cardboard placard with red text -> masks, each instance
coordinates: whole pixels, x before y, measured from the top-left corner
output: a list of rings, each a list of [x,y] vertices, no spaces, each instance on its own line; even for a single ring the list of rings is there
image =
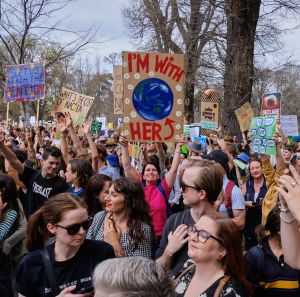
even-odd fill
[[[170,142],[177,141],[182,133],[183,129],[185,76],[184,69],[184,55],[178,54],[170,54],[154,52],[150,53],[134,52],[123,52],[123,79],[124,105],[123,134],[131,141],[143,141]]]

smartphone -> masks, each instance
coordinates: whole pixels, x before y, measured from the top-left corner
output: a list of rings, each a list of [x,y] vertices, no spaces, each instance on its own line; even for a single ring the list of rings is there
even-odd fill
[[[92,286],[87,286],[89,287],[78,288],[76,287],[72,292],[72,294],[78,294],[89,293],[93,293],[94,291],[94,287]]]

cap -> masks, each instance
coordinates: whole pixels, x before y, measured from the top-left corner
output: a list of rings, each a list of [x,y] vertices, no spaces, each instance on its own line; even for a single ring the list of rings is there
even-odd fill
[[[249,164],[251,157],[250,159],[250,155],[249,157],[246,153],[242,153],[235,159],[237,159],[247,164],[248,162]]]
[[[204,148],[203,150],[202,145],[200,141],[193,141],[192,143],[188,143],[188,147],[190,151],[197,153],[200,153],[204,151]]]
[[[214,150],[209,154],[205,156],[203,156],[204,159],[213,160],[221,165],[224,169],[227,175],[229,175],[230,171],[229,164],[228,165],[229,159],[227,155],[227,154],[220,150]]]

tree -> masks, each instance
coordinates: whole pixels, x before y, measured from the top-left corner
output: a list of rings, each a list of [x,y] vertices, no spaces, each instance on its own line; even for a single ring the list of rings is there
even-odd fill
[[[72,56],[94,40],[96,36],[96,30],[90,30],[78,32],[65,29],[61,26],[63,19],[50,23],[56,14],[67,6],[73,0],[2,0],[2,10],[0,26],[0,64],[22,64],[28,62],[45,60],[46,69],[57,62]],[[57,43],[58,35],[63,33],[73,34],[73,37],[64,43]],[[25,105],[22,101],[20,105],[22,116],[25,117]],[[46,51],[39,52],[35,50],[42,45],[46,47]],[[3,84],[4,74],[2,71],[1,75]]]
[[[239,131],[238,124],[234,111],[236,109],[246,102],[250,102],[252,97],[252,92],[254,73],[254,57],[255,41],[259,41],[260,44],[267,43],[265,39],[270,37],[270,33],[265,35],[264,40],[259,40],[257,32],[258,21],[262,22],[266,19],[269,24],[273,24],[271,19],[275,12],[281,10],[297,12],[300,8],[299,0],[267,0],[263,1],[259,0],[226,0],[227,34],[227,46],[225,63],[224,84],[224,105],[222,111],[222,118],[226,120],[225,130],[235,133]],[[260,12],[262,5],[266,8],[266,12]],[[270,25],[264,29],[271,29]],[[265,51],[268,49],[262,46]],[[275,43],[269,43],[271,46]]]
[[[188,122],[193,122],[194,116],[194,98],[195,88],[197,81],[197,75],[205,69],[213,69],[219,66],[215,58],[220,56],[224,48],[224,35],[222,35],[222,28],[225,24],[225,20],[222,13],[222,1],[212,0],[166,0],[162,1],[154,0],[131,0],[129,6],[124,8],[122,12],[124,18],[124,22],[132,39],[136,41],[138,48],[146,50],[156,50],[161,52],[184,53],[186,58],[185,62],[186,66],[186,100],[185,104],[186,114],[186,118]]]

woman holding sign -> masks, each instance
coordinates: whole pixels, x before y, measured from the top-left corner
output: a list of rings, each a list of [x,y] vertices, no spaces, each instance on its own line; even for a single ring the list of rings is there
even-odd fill
[[[164,179],[160,180],[160,168],[157,162],[147,162],[142,169],[142,174],[137,173],[136,170],[131,167],[130,162],[130,157],[128,147],[128,141],[124,136],[120,136],[120,143],[122,146],[122,163],[124,170],[126,176],[134,177],[140,181],[144,189],[145,197],[149,205],[156,241],[153,250],[154,253],[159,244],[167,218],[171,213],[169,204],[168,203],[168,198],[175,181],[178,167],[180,162],[181,147],[186,141],[185,136],[182,134],[177,145],[171,167]]]

